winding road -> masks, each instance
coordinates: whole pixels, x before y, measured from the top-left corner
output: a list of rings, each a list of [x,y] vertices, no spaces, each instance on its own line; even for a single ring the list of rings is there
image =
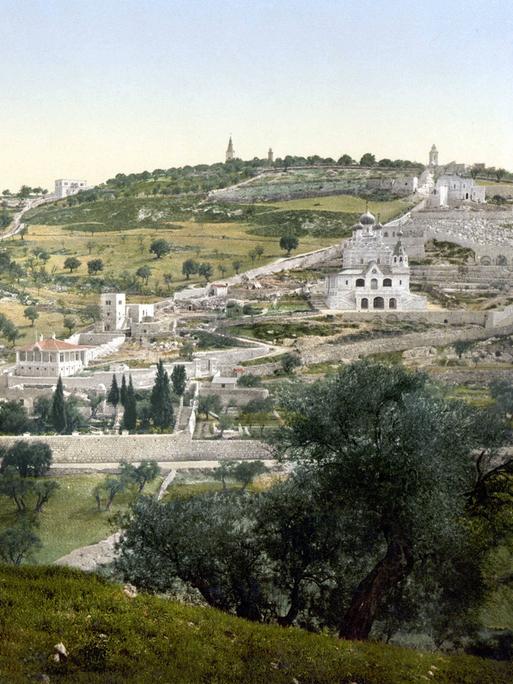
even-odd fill
[[[48,202],[55,201],[55,197],[40,197],[28,200],[21,210],[15,214],[11,223],[8,227],[5,233],[0,234],[0,240],[4,240],[13,237],[21,232],[25,226],[22,220],[23,215],[32,209],[40,205]]]

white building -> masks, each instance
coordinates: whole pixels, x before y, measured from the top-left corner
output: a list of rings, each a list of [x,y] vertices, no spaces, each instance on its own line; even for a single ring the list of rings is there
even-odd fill
[[[124,293],[106,293],[101,295],[100,300],[100,305],[102,316],[103,330],[107,332],[114,331],[122,331],[127,330],[129,326],[128,321],[126,298]]]
[[[407,255],[400,241],[400,230],[398,234],[398,239],[393,249],[384,241],[383,226],[379,224],[371,213],[367,212],[360,217],[359,223],[354,226],[352,238],[345,243],[343,251],[343,269],[338,273],[328,276],[326,282],[326,301],[328,308],[342,310],[423,310],[427,307],[426,298],[410,293],[409,286],[410,272]]]
[[[126,297],[124,293],[103,293],[100,299],[100,306],[102,314],[102,327],[104,332],[119,331],[126,331],[130,330],[133,334],[141,334],[142,331],[141,324],[147,324],[154,323],[152,330],[155,330],[155,305],[152,303],[138,303],[126,304]]]
[[[76,194],[81,191],[87,189],[87,180],[65,179],[59,179],[55,181],[55,196],[60,199],[68,196]]]
[[[480,203],[484,203],[486,200],[485,196],[486,190],[485,186],[476,185],[472,178],[466,178],[453,174],[444,174],[438,178],[436,185],[428,197],[427,204],[428,208],[433,208],[448,207],[457,205],[464,201],[470,201]]]
[[[225,282],[216,282],[210,284],[207,288],[207,293],[209,296],[220,297],[224,297],[228,296],[228,291],[229,285]]]
[[[16,360],[15,375],[19,376],[40,377],[53,377],[75,375],[87,367],[94,354],[92,347],[74,344],[54,338],[45,339],[41,336],[38,342],[16,350]]]

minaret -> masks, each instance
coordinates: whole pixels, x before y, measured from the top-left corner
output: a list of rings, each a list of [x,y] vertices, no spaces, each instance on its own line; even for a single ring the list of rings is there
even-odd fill
[[[228,146],[226,152],[226,162],[233,160],[235,156],[232,139],[230,135]]]
[[[274,156],[272,148],[270,147],[268,151],[268,157],[267,157],[269,166],[270,165],[273,165],[274,161]]]
[[[437,167],[438,165],[438,151],[435,144],[433,144],[430,151],[429,156],[429,166],[433,167]]]

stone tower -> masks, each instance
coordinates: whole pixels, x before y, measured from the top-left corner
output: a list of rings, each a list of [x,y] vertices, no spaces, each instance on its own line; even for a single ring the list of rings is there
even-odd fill
[[[235,156],[233,144],[231,136],[230,135],[228,146],[226,152],[226,162],[233,160]]]
[[[272,148],[270,147],[268,151],[268,157],[267,157],[269,166],[270,165],[273,165],[274,161],[274,156]]]
[[[433,144],[430,150],[429,157],[429,166],[436,167],[438,166],[438,151],[435,144]]]

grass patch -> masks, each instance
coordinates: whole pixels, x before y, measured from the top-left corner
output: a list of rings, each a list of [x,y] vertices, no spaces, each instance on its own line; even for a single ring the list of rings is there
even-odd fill
[[[256,624],[227,615],[210,608],[194,607],[143,594],[131,599],[124,595],[122,587],[88,574],[57,567],[33,567],[13,568],[4,566],[0,569],[2,642],[0,653],[0,680],[14,684],[34,680],[44,672],[52,681],[77,684],[168,682],[179,684],[259,684],[263,682],[286,684],[296,681],[302,684],[325,684],[358,682],[362,684],[416,684],[424,679],[445,684],[506,684],[513,679],[513,665],[471,657],[430,654],[382,644],[349,642],[296,629]],[[54,644],[64,641],[70,655],[65,663],[56,663],[51,660]]]
[[[39,516],[39,526],[36,532],[40,538],[43,546],[33,559],[37,563],[49,563],[79,547],[95,543],[113,533],[113,529],[110,520],[114,514],[126,508],[134,495],[127,492],[116,497],[110,511],[97,512],[95,501],[92,495],[93,488],[105,479],[105,474],[96,474],[63,476],[55,479],[59,482],[60,487]],[[0,500],[0,529],[4,529],[16,522],[15,506],[9,498],[2,496]],[[161,478],[157,478],[153,483],[148,484],[145,493],[152,493],[160,486]]]

